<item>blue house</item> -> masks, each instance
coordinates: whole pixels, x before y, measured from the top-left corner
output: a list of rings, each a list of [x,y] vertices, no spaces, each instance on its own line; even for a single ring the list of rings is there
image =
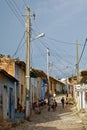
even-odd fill
[[[40,98],[44,100],[45,98],[45,92],[47,83],[47,79],[45,78],[44,77],[41,81],[41,93]]]
[[[26,65],[24,61],[20,61],[18,58],[14,59],[8,56],[4,56],[4,55],[0,57],[0,68],[4,69],[4,70],[16,79],[19,81],[16,83],[15,84],[16,88],[15,86],[15,91],[14,95],[15,99],[14,103],[15,105],[15,117],[17,117],[21,116],[22,111],[24,114],[25,104],[26,89],[25,86],[25,71]],[[25,115],[23,114],[22,114],[23,116]]]
[[[18,83],[17,79],[12,76],[5,71],[6,70],[0,69],[0,119],[10,119],[14,118],[15,104],[15,97],[14,93],[15,95],[15,89],[17,81]]]

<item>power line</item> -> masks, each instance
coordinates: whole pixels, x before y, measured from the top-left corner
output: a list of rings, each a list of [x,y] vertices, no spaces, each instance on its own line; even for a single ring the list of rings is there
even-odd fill
[[[82,51],[82,52],[79,59],[78,64],[79,64],[83,55],[85,48],[87,40],[87,38],[86,38]]]
[[[25,35],[25,33],[24,31],[23,37],[21,39],[15,52],[12,56],[13,59],[14,57],[18,51],[21,44]],[[8,66],[12,63],[9,61],[6,67],[7,70]]]
[[[72,65],[72,63],[67,60],[65,60],[65,58],[62,58],[63,57],[59,55],[57,50],[52,50],[54,48],[50,49],[52,51],[51,54],[52,56],[55,57],[56,60],[59,61],[57,60],[58,58],[57,57],[59,57],[60,59],[63,59],[63,61],[65,61],[67,63],[67,62]],[[45,42],[43,42],[39,38],[40,44],[42,44],[45,48],[51,48],[47,46],[47,44],[45,45]],[[47,43],[47,42],[46,43]],[[56,49],[57,49],[57,48]]]
[[[44,36],[48,39],[59,43],[69,44],[70,46],[71,44],[75,45],[77,43],[71,42],[70,42],[59,40],[46,36]],[[40,31],[36,23],[37,22],[34,22],[36,27],[38,30],[39,31],[37,31],[33,29],[35,31],[39,33],[40,33]],[[78,44],[81,45],[83,44]],[[35,20],[34,19],[34,21],[35,21]]]
[[[63,66],[67,66],[67,63],[68,63],[68,65],[70,64],[71,65],[73,64],[68,61],[65,60],[65,58],[62,58],[59,54],[57,54],[58,53],[58,51],[54,50],[54,53],[53,50],[51,50],[51,61],[52,61],[52,57],[55,58],[57,62],[59,63],[59,59],[61,60],[62,59],[62,61],[64,61],[66,63],[66,65],[63,62],[61,62],[61,65],[63,65]],[[47,45],[45,45],[45,42],[43,42],[39,39],[40,42],[39,43],[44,46],[45,49],[47,48]],[[38,47],[39,50],[42,50],[39,48],[40,46]],[[62,69],[61,70],[64,71]],[[54,63],[54,60],[53,63]],[[56,65],[59,66],[59,65]],[[41,52],[43,52],[41,51]],[[58,58],[60,58],[58,59]],[[35,48],[36,49],[36,48]],[[39,51],[38,52],[39,52]],[[36,59],[36,58],[35,58]]]
[[[25,35],[25,31],[21,39],[15,52],[12,56],[13,57],[16,55],[22,42],[24,38]]]
[[[17,14],[19,14],[12,2],[12,1],[5,0],[5,1],[11,10],[14,14],[18,20],[22,25],[23,26],[25,26],[23,20],[20,19],[20,15]]]
[[[62,40],[58,40],[50,37],[48,37],[47,36],[45,37],[53,41],[60,43],[68,44],[71,45],[71,44],[75,45],[77,43],[63,41]],[[79,45],[81,45],[80,43]]]
[[[61,40],[59,40],[45,36],[46,38],[50,40],[58,43],[62,43],[72,45],[76,45],[76,43],[63,41]],[[86,44],[84,44],[83,50],[79,60],[79,63],[81,59],[84,52],[84,51]],[[44,48],[45,47],[49,46],[46,44],[47,45],[43,44]],[[39,34],[39,31],[35,31],[38,32]],[[81,45],[82,47],[82,44],[78,44]],[[57,54],[56,57],[57,59]],[[72,62],[71,58],[70,59]],[[34,32],[34,29],[33,30]],[[38,30],[39,30],[39,29],[38,28]],[[45,42],[44,41],[44,43],[45,43]],[[59,56],[58,55],[58,57],[59,57]],[[65,59],[65,58],[64,57],[64,59]]]
[[[15,1],[13,0],[13,2],[15,5],[18,11],[20,16],[22,16],[22,13]],[[25,23],[25,21],[24,17],[20,17],[24,20]]]
[[[67,51],[65,50],[65,46],[64,49],[61,51],[66,54],[67,54]],[[58,52],[57,48],[55,46],[55,50],[53,50]],[[45,40],[48,45],[47,41],[48,43],[49,41],[48,42],[46,38]],[[74,57],[70,54],[68,54],[68,55]],[[60,49],[59,48],[59,44],[58,47],[59,51]],[[50,42],[50,44],[54,44],[52,43]],[[44,43],[45,43],[45,42],[44,41]],[[52,47],[52,49],[53,49],[53,48]],[[65,56],[65,55],[64,54],[64,56]]]

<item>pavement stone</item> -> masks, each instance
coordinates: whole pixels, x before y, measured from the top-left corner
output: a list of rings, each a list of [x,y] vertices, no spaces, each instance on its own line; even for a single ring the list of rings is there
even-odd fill
[[[73,105],[64,106],[66,107],[63,109],[60,102],[61,97],[59,97],[57,101],[58,101],[58,105],[56,111],[51,110],[49,113],[48,108],[48,106],[47,106],[42,110],[41,114],[35,114],[31,117],[30,121],[31,120],[30,122],[25,120],[23,121],[25,122],[19,123],[19,125],[15,125],[14,127],[10,128],[10,130],[87,130],[87,113],[83,113],[79,112],[79,113],[77,112],[75,106]]]

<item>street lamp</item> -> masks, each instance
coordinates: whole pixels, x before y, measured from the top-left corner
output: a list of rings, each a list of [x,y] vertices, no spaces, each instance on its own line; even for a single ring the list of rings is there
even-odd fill
[[[40,34],[35,37],[36,38],[31,39],[31,41],[38,39],[45,36],[45,33],[40,33]]]

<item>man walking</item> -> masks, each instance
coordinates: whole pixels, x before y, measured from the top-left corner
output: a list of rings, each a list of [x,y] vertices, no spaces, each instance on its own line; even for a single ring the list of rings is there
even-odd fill
[[[65,104],[64,98],[63,96],[61,100],[62,106],[63,109],[64,107],[64,102]]]

